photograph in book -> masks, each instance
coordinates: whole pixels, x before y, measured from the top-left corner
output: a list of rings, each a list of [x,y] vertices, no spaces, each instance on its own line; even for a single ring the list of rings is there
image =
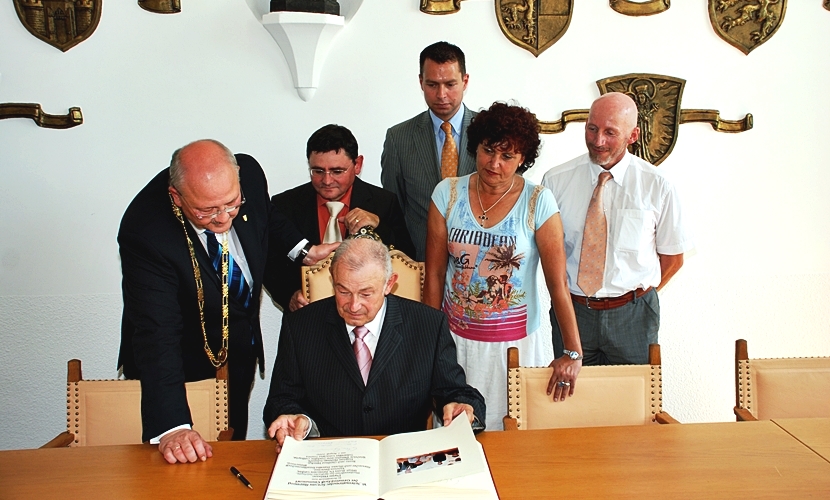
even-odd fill
[[[265,498],[272,500],[314,498],[394,499],[420,497],[443,498],[473,498],[498,499],[482,448],[475,439],[468,420],[462,415],[448,426],[431,430],[393,435],[379,441],[371,438],[346,438],[297,441],[290,437],[286,438],[269,482]]]

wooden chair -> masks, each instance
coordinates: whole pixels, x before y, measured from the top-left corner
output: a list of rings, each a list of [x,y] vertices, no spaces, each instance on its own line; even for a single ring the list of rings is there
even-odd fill
[[[830,417],[830,357],[776,358],[748,358],[747,340],[739,339],[736,343],[735,367],[736,385],[736,405],[734,409],[737,421],[767,420],[777,418]]]
[[[563,402],[554,402],[552,397],[545,393],[553,369],[549,367],[541,368],[519,367],[518,350],[514,347],[508,348],[508,415],[503,418],[505,430],[634,425],[657,423],[679,423],[662,409],[662,382],[660,346],[652,343],[649,347],[649,365],[586,366],[581,369],[577,381],[574,394]]]
[[[81,360],[73,359],[68,362],[67,391],[67,430],[42,447],[45,448],[124,444],[141,444],[142,428],[140,407],[141,393],[140,380],[84,380],[82,376]],[[227,364],[217,371],[217,378],[186,383],[187,397],[195,429],[208,441],[230,440],[233,430],[228,427],[227,382]]]
[[[399,250],[392,249],[390,253],[393,271],[398,274],[398,279],[392,290],[393,294],[416,301],[421,301],[424,278],[424,263],[415,261]],[[334,295],[334,290],[330,271],[332,256],[312,266],[302,266],[302,273],[303,294],[310,303]]]

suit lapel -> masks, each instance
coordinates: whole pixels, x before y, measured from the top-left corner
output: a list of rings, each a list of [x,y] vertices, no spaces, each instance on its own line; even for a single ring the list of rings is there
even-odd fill
[[[367,383],[367,387],[372,385],[373,381],[380,376],[394,358],[396,352],[403,340],[401,332],[402,319],[399,302],[397,298],[391,294],[387,296],[387,308],[378,343]]]
[[[251,276],[262,276],[265,258],[259,254],[262,247],[258,243],[256,235],[256,224],[248,223],[246,219],[254,216],[248,214],[248,207],[243,205],[233,222],[233,226],[245,256]],[[253,283],[248,284],[253,293],[257,284]]]
[[[372,195],[370,191],[366,186],[366,183],[359,178],[356,177],[353,185],[350,205],[350,209],[359,208],[363,208],[367,206],[372,206]]]
[[[299,211],[301,219],[297,223],[298,227],[304,235],[312,244],[316,245],[321,243],[320,232],[318,217],[317,194],[312,185],[308,182],[303,191],[303,195],[299,204],[303,207]]]
[[[329,327],[326,336],[328,342],[335,357],[342,366],[344,371],[350,379],[362,389],[364,388],[364,384],[349,338],[345,323],[337,312],[335,303],[333,299],[327,299],[331,301],[331,306],[327,314],[327,323]],[[372,369],[374,371],[374,363]]]
[[[459,154],[459,166],[458,177],[470,174],[476,171],[475,158],[467,152],[467,129],[474,115],[474,113],[465,106],[464,115],[460,137]]]
[[[437,158],[438,153],[431,119],[428,111],[422,114],[422,119],[418,120],[418,130],[412,140],[415,142],[415,149],[418,153],[418,159],[421,164],[425,166],[422,171],[432,187],[436,185],[441,181],[441,168]]]

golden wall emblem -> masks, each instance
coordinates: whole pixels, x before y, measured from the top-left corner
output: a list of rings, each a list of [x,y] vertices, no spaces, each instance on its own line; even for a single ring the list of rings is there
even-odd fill
[[[87,39],[96,29],[100,20],[102,0],[13,0],[19,18],[28,31],[38,38],[64,52]]]
[[[573,0],[495,0],[496,16],[502,31],[509,40],[520,47],[532,53],[536,57],[562,37],[569,26],[573,5]]]
[[[180,0],[138,0],[138,5],[145,10],[156,13],[165,14],[181,12],[181,4]]]
[[[643,16],[652,15],[664,12],[670,8],[670,0],[650,0],[638,2],[630,0],[609,0],[610,7],[618,13],[631,16]]]
[[[753,50],[770,39],[782,24],[786,8],[786,0],[709,0],[709,11],[710,21],[717,34],[727,42],[748,55]]]
[[[638,106],[638,125],[640,132],[638,140],[628,148],[632,153],[654,165],[661,163],[670,153],[676,142],[677,132],[680,122],[680,101],[686,80],[673,77],[649,74],[633,74],[603,79],[596,82],[602,94],[613,92],[621,92],[632,98]]]
[[[430,14],[449,14],[457,12],[460,10],[460,4],[461,0],[420,0],[420,10],[425,13]]]
[[[681,99],[685,83],[684,79],[661,75],[642,73],[634,73],[597,80],[600,93],[619,92],[629,95],[636,103],[638,108],[638,126],[640,130],[638,141],[629,147],[630,152],[657,166],[668,157],[676,142],[680,123],[701,122],[709,123],[715,131],[733,133],[746,131],[753,128],[754,120],[752,114],[746,114],[742,119],[733,121],[721,119],[718,110],[690,109],[681,109]],[[555,121],[539,121],[541,133],[551,134],[562,132],[569,122],[587,122],[589,109],[564,110],[560,119]]]

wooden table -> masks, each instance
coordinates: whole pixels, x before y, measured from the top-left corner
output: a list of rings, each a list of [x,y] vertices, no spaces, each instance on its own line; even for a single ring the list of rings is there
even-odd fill
[[[810,498],[830,498],[830,464],[770,421],[721,423],[659,425],[483,433],[478,439],[484,446],[493,477],[501,499],[561,498]]]
[[[786,418],[782,419],[773,419],[773,422],[783,429],[788,433],[818,454],[830,462],[830,418]]]
[[[830,463],[771,421],[753,422],[544,430],[483,433],[478,438],[484,447],[501,500],[563,497],[564,498],[821,498],[830,498]],[[214,457],[203,463],[168,466],[154,446],[138,445],[7,451],[0,452],[0,498],[111,498],[262,499],[275,459],[274,445],[271,441],[214,442]],[[228,470],[233,464],[254,484],[254,491],[245,488]]]
[[[241,442],[212,442],[214,456],[203,463],[168,465],[154,445],[128,445],[8,451],[0,452],[0,499],[45,499],[49,498],[84,499],[182,499],[186,500],[231,498],[240,499],[262,499],[276,459],[274,442],[261,440]],[[233,465],[254,485],[254,491],[245,487],[228,469]]]

